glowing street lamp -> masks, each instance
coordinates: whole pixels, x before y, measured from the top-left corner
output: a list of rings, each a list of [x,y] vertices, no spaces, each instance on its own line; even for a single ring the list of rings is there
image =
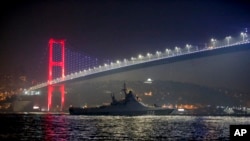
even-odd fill
[[[89,72],[93,69],[89,68],[89,70],[88,68]]]
[[[152,55],[153,54],[147,53],[147,57],[150,59]]]
[[[118,65],[119,67],[120,65],[120,61],[118,59],[116,62]]]
[[[192,46],[188,44],[186,44],[186,48],[188,49],[188,52],[190,52],[190,49]]]
[[[180,53],[180,48],[176,46],[175,49],[178,55],[179,51]]]
[[[131,57],[132,62],[134,63],[135,58],[133,57]]]
[[[231,36],[227,36],[226,38],[227,42],[227,45],[229,45],[229,42],[231,38]]]
[[[166,52],[168,55],[168,57],[171,50],[167,48],[166,51]]]
[[[212,37],[211,41],[213,45],[214,48],[215,46],[215,44],[217,40],[213,38]]]
[[[247,34],[243,32],[241,32],[241,35],[243,39],[243,43],[246,36],[247,38]]]
[[[140,53],[138,56],[139,59],[142,59],[143,57]]]
[[[110,64],[111,68],[112,68],[114,63],[112,61]]]
[[[161,52],[160,51],[156,51],[156,53],[158,57],[158,59],[161,54]]]
[[[124,62],[127,66],[127,59],[124,59]]]
[[[147,53],[148,60],[150,60],[153,55],[151,53]]]
[[[138,60],[139,58],[141,62],[143,58],[143,57],[140,53],[138,56]]]

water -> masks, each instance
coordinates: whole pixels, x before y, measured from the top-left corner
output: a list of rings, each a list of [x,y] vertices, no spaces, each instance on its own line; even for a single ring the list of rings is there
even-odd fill
[[[88,140],[160,140],[229,140],[229,125],[236,124],[250,124],[250,117],[211,116],[137,116],[133,117],[121,116],[82,116],[64,115],[42,114],[0,114],[0,140],[29,140],[64,141],[71,140],[69,141]]]

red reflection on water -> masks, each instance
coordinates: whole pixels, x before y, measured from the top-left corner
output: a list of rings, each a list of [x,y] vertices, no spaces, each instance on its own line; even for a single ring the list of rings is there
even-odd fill
[[[58,141],[59,140],[67,140],[68,136],[67,126],[68,126],[66,119],[64,115],[47,114],[46,114],[44,118],[45,133],[44,140],[49,141],[54,140]]]

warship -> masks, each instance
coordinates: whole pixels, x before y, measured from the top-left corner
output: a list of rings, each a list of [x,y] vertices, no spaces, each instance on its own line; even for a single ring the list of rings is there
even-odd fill
[[[118,101],[115,97],[114,94],[111,94],[112,101],[111,103],[107,105],[103,105],[96,107],[70,107],[69,110],[70,115],[111,115],[126,116],[130,116],[149,115],[168,115],[172,113],[175,109],[173,108],[167,108],[156,106],[149,106],[143,103],[139,97],[134,94],[131,90],[128,91],[125,82],[122,90],[125,96],[126,97]]]

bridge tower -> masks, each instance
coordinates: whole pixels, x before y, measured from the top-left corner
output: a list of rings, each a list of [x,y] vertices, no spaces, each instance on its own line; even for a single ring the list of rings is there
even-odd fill
[[[65,90],[64,84],[56,85],[52,85],[53,75],[53,68],[58,67],[56,68],[60,68],[61,72],[61,75],[58,77],[61,77],[63,80],[65,76],[65,40],[56,40],[51,38],[49,41],[49,66],[48,81],[49,85],[48,86],[48,111],[52,110],[51,109],[52,103],[52,94],[54,90],[55,92],[55,88],[58,88],[59,86],[59,90],[61,94],[61,105],[60,110],[64,109],[63,108],[65,99],[64,100]],[[60,55],[56,57],[54,51],[55,53],[56,49],[60,51]]]

